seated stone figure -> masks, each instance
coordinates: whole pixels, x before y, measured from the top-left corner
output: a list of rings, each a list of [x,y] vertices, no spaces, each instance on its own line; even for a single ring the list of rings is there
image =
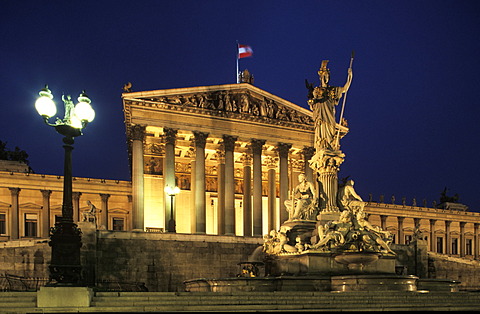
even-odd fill
[[[314,216],[316,210],[317,200],[316,192],[314,187],[312,183],[308,182],[304,174],[298,175],[299,183],[295,188],[292,193],[292,199],[285,201],[285,205],[289,213],[289,220],[305,220],[312,219],[312,216]]]
[[[353,225],[351,218],[351,213],[348,211],[343,211],[340,216],[339,221],[331,221],[323,226],[319,225],[317,229],[319,237],[319,241],[315,244],[309,246],[309,248],[316,249],[320,248],[329,249],[343,246],[347,242],[348,242]]]
[[[363,210],[365,204],[361,197],[356,193],[353,186],[355,181],[349,179],[344,186],[339,189],[337,196],[338,204],[341,210],[351,210],[355,212]]]

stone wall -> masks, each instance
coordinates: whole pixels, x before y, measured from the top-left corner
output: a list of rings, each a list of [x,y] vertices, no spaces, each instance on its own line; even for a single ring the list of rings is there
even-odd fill
[[[451,257],[435,253],[428,252],[429,278],[443,279],[446,278],[453,280],[457,280],[461,282],[460,287],[461,290],[480,290],[480,261],[468,260],[463,258]]]
[[[231,236],[219,236],[157,233],[99,231],[98,236],[96,256],[97,260],[95,272],[97,281],[143,282],[150,291],[184,291],[183,281],[198,278],[235,277],[239,272],[238,263],[247,260],[250,254],[263,242],[261,238],[247,238]]]
[[[0,275],[8,274],[13,275],[27,277],[38,277],[43,278],[48,277],[48,266],[50,262],[51,254],[51,250],[46,240],[18,240],[5,242],[0,244]]]

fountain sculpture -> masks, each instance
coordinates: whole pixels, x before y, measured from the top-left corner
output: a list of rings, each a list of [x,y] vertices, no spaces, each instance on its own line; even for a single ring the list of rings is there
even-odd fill
[[[365,203],[355,191],[353,180],[343,180],[339,185],[338,178],[339,167],[343,163],[345,155],[340,149],[340,141],[348,132],[346,121],[343,117],[346,95],[352,81],[352,56],[346,84],[342,87],[328,85],[330,73],[327,67],[328,61],[324,60],[319,71],[320,86],[316,87],[306,81],[309,92],[308,103],[313,112],[315,127],[314,147],[316,152],[309,162],[317,178],[317,185],[307,181],[304,174],[299,175],[299,183],[292,192],[292,198],[285,202],[290,217],[281,226],[279,230],[272,230],[265,236],[261,254],[255,253],[263,258],[239,264],[243,268],[237,278],[191,280],[185,282],[187,291],[265,291],[288,290],[335,291],[370,290],[392,290],[415,291],[418,277],[410,275],[397,275],[395,271],[395,254],[390,247],[392,236],[389,232],[369,223],[364,208]],[[335,121],[335,108],[343,95],[343,102],[339,124]],[[258,266],[264,266],[264,276],[260,276]]]

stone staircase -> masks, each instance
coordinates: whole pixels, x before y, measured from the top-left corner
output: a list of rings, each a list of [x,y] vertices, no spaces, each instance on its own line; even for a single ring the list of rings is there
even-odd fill
[[[366,292],[362,291],[354,292],[248,292],[226,293],[188,292],[96,292],[90,307],[80,308],[36,308],[36,292],[0,292],[0,313],[40,313],[99,312],[174,312],[191,311],[195,312],[210,311],[220,311],[224,312],[233,311],[374,311],[467,311],[480,310],[480,292],[414,292],[386,291]]]

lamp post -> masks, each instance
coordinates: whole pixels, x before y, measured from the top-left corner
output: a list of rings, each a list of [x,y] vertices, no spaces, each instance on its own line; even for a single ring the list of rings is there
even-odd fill
[[[170,216],[170,221],[169,219],[168,224],[167,231],[170,232],[175,233],[176,231],[176,224],[174,214],[174,199],[176,195],[180,192],[180,189],[176,186],[174,187],[168,186],[165,187],[165,191],[170,197],[170,211],[171,209]]]
[[[80,256],[81,240],[81,231],[73,221],[72,182],[72,152],[75,137],[82,135],[82,130],[90,122],[94,119],[95,113],[90,104],[90,100],[84,91],[80,94],[77,105],[74,104],[70,96],[62,96],[65,108],[65,112],[63,120],[57,117],[55,123],[50,123],[49,119],[56,114],[56,108],[51,91],[46,87],[39,92],[40,97],[36,101],[35,106],[38,112],[42,117],[47,125],[54,127],[57,132],[64,136],[63,140],[65,153],[64,164],[64,183],[63,192],[62,215],[61,219],[50,230],[50,240],[49,244],[52,248],[50,268],[50,282],[55,281],[57,285],[81,285],[82,281]]]

